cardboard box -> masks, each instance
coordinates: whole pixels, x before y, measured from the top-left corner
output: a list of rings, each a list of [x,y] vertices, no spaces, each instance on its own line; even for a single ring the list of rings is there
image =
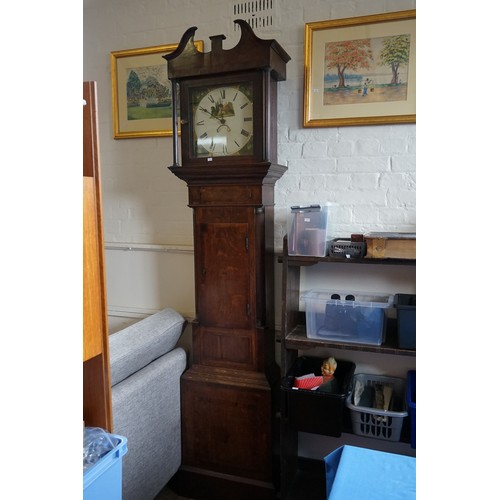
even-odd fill
[[[364,238],[367,245],[366,252],[366,258],[381,259],[388,259],[392,258],[397,259],[416,259],[416,233],[384,232],[372,232],[364,234]]]
[[[344,500],[348,499],[363,500],[416,500],[416,458],[352,446],[344,445],[334,451],[324,458],[326,481],[326,499],[331,500]]]

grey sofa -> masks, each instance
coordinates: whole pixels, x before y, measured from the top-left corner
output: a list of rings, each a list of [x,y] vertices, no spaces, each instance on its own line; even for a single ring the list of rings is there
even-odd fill
[[[180,378],[186,367],[186,352],[181,348],[176,346],[184,327],[185,319],[173,309],[167,308],[109,336],[109,341],[113,421],[113,433],[127,437],[128,451],[122,461],[123,489],[123,500],[153,500],[179,468],[181,461]]]

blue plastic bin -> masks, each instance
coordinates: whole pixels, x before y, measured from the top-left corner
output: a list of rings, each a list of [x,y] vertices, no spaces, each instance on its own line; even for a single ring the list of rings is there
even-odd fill
[[[416,458],[412,457],[347,445],[343,445],[325,457],[326,496],[327,500],[416,500]]]
[[[110,437],[117,443],[115,447],[100,459],[83,473],[83,496],[84,500],[122,500],[122,458],[127,452],[127,439],[122,436],[111,434]]]
[[[411,444],[412,448],[416,448],[416,370],[408,371],[407,378],[407,389],[406,394],[407,400],[408,412],[410,417],[411,431]]]

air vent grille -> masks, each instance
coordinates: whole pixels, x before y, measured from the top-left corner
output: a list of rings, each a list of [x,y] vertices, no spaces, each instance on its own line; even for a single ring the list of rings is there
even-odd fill
[[[267,31],[272,29],[275,21],[275,6],[276,0],[251,0],[247,1],[233,1],[232,6],[231,18],[234,26],[234,30],[237,31],[240,29],[239,25],[233,23],[235,19],[243,19],[251,26],[254,31]]]

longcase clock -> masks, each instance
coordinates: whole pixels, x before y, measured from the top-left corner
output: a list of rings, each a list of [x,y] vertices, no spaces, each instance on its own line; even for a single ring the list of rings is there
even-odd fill
[[[280,382],[274,359],[274,248],[274,185],[287,169],[277,163],[277,83],[286,79],[286,64],[291,58],[276,41],[258,38],[246,21],[236,20],[242,33],[239,42],[232,49],[223,49],[224,35],[211,36],[211,52],[199,52],[194,45],[195,27],[188,29],[183,36],[176,51],[164,56],[168,63],[168,76],[180,101],[173,104],[174,138],[180,121],[181,133],[181,165],[177,145],[174,139],[172,172],[188,184],[189,206],[193,208],[195,263],[196,318],[193,325],[192,363],[181,379],[182,431],[182,466],[176,477],[177,485],[183,494],[196,498],[218,499],[275,498],[276,486],[273,479],[279,475],[273,468],[274,388]]]

